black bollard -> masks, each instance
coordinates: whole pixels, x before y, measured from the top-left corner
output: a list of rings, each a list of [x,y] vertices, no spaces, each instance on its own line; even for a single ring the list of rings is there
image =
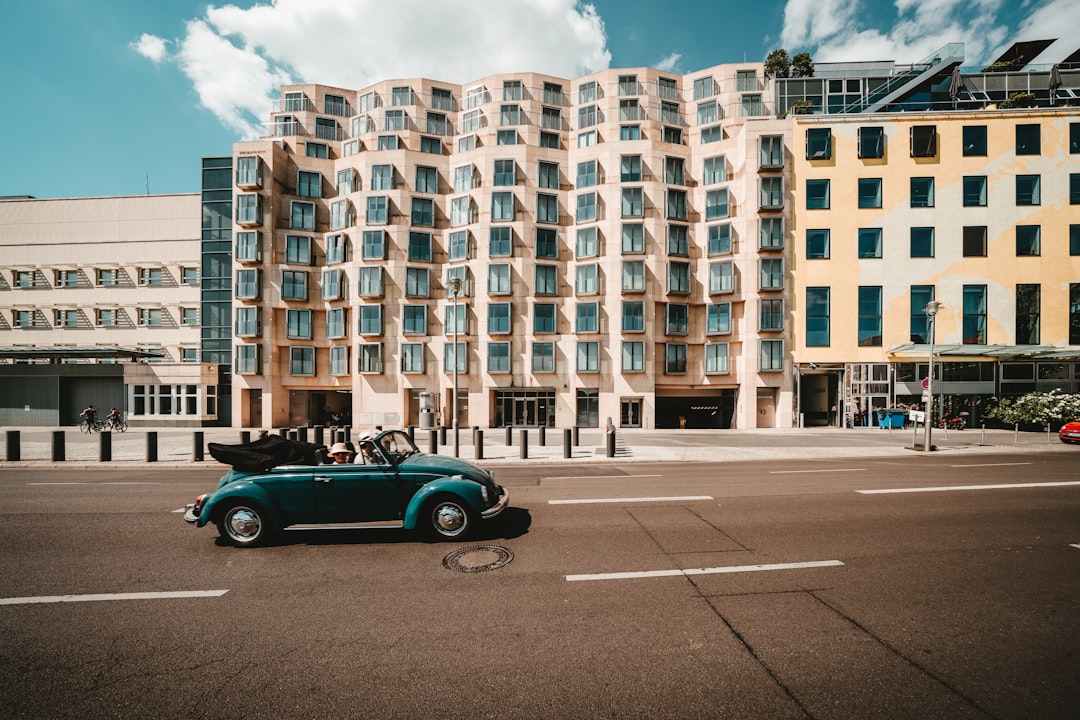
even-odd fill
[[[507,425],[505,429],[505,443],[508,447],[512,445],[512,425]]]
[[[579,432],[579,427],[575,425],[573,428],[573,443],[574,447],[578,447],[580,445]]]
[[[563,430],[563,458],[572,458],[572,430],[568,428]]]
[[[198,462],[204,461],[204,431],[195,431],[193,434],[193,449],[192,460]]]
[[[411,441],[415,442],[415,427],[411,425],[407,429],[407,433]]]
[[[64,431],[53,431],[52,438],[52,461],[64,461],[66,457],[65,450],[65,440]]]
[[[447,428],[444,424],[440,429],[439,433],[440,433],[439,441],[441,445],[445,447],[447,443]]]
[[[324,445],[324,427],[321,425],[317,425],[313,427],[313,440],[316,445]]]
[[[546,426],[542,425],[539,428],[539,446],[543,447],[546,446]]]
[[[483,435],[483,431],[478,428],[474,429],[474,451],[475,459],[480,460],[484,457]]]
[[[607,433],[607,457],[611,458],[615,456],[616,438],[616,434],[614,428],[611,428]]]
[[[103,462],[112,461],[112,433],[109,431],[101,431],[99,434],[99,461]]]
[[[298,429],[298,440],[302,442],[308,442],[308,426],[303,426]]]
[[[247,444],[251,442],[251,436],[250,431],[246,430],[242,430],[240,433],[240,444]]]
[[[21,459],[20,430],[8,430],[6,433],[6,457],[7,461],[18,461]]]
[[[288,439],[295,441],[299,440],[298,439],[298,431],[290,429],[288,432]]]
[[[430,429],[429,432],[429,453],[433,455],[438,453],[438,435],[436,429]]]
[[[519,433],[520,446],[519,451],[519,455],[521,459],[528,459],[528,429],[521,429]]]
[[[156,431],[148,431],[146,434],[146,462],[156,462],[158,459],[158,435]]]
[[[287,438],[288,436],[288,428],[280,428],[278,431],[279,436],[283,438]]]

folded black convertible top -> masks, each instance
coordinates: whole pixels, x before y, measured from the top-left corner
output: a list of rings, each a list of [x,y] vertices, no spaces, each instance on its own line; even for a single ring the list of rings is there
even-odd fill
[[[231,466],[241,472],[262,472],[281,465],[319,465],[318,451],[326,446],[284,438],[276,435],[270,435],[251,442],[240,444],[207,443],[210,455],[220,462]]]

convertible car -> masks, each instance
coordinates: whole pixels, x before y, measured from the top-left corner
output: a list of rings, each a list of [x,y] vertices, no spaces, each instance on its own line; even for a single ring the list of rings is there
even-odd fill
[[[267,543],[277,532],[291,526],[335,526],[394,525],[420,532],[433,539],[458,540],[470,534],[479,522],[498,516],[508,504],[508,492],[495,483],[491,472],[465,460],[422,453],[404,431],[390,430],[374,435],[372,457],[357,456],[357,464],[328,464],[324,447],[271,436],[243,445],[209,444],[210,455],[233,467],[220,480],[216,489],[186,506],[185,520],[199,528],[213,522],[226,542],[240,548]]]

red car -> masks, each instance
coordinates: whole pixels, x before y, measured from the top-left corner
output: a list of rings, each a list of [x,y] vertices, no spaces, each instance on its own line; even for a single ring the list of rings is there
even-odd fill
[[[1065,443],[1080,443],[1080,420],[1076,419],[1064,424],[1059,431],[1059,439]]]

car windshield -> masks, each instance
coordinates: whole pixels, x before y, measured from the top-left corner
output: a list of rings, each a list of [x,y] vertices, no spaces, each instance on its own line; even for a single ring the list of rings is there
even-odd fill
[[[385,455],[392,463],[396,464],[410,456],[419,453],[419,450],[406,433],[399,431],[393,431],[384,434],[378,439],[378,443]]]

